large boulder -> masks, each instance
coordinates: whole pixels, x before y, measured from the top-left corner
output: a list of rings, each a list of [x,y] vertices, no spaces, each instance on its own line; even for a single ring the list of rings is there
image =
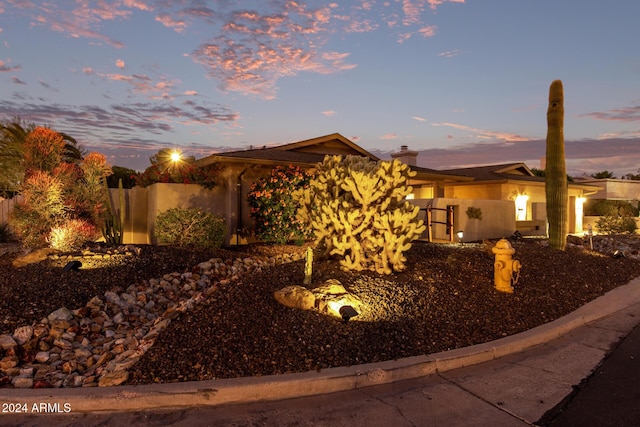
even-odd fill
[[[307,289],[301,286],[288,286],[286,287],[274,292],[275,299],[282,304],[288,307],[294,308],[298,308],[307,310],[315,308],[315,298],[313,293]]]

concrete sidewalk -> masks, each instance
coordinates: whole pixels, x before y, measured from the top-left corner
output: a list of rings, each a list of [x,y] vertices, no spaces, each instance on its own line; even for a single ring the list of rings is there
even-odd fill
[[[0,403],[24,403],[29,410],[43,403],[71,410],[69,414],[32,414],[23,415],[0,413],[0,425],[36,425],[40,422],[89,425],[116,425],[136,423],[146,425],[312,425],[377,426],[388,425],[505,426],[532,425],[573,391],[571,390],[593,371],[611,348],[640,322],[640,279],[636,279],[558,320],[526,332],[489,343],[436,354],[374,364],[330,369],[317,372],[266,377],[142,386],[128,386],[108,388],[24,390],[0,389]]]

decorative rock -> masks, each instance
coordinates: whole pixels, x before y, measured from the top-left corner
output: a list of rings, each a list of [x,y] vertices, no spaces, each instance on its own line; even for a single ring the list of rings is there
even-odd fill
[[[311,291],[301,286],[288,286],[273,293],[276,300],[287,307],[305,309],[312,309],[315,305],[315,297]]]
[[[15,356],[7,356],[0,360],[0,369],[5,370],[5,371],[10,368],[16,367],[19,361],[17,357]]]
[[[97,385],[100,387],[112,386],[119,385],[128,380],[129,374],[127,371],[115,371],[117,372],[108,373],[101,377]]]
[[[14,377],[12,381],[12,385],[16,388],[33,388],[34,384],[34,382],[33,378],[21,377],[17,376],[19,377]]]
[[[10,348],[16,347],[18,345],[14,338],[11,335],[7,334],[4,334],[0,335],[0,348],[5,351]]]
[[[13,338],[18,345],[22,345],[29,341],[33,335],[34,329],[30,326],[23,326],[16,329],[13,334]]]
[[[51,323],[55,320],[62,320],[69,321],[73,319],[73,315],[67,308],[63,307],[46,316]]]
[[[41,351],[37,353],[35,357],[35,360],[40,363],[45,363],[50,360],[50,355],[48,352],[44,351]]]
[[[241,276],[248,271],[258,271],[263,266],[276,264],[275,260],[265,262],[249,258],[241,259],[232,260],[212,259],[205,263],[199,264],[200,274],[189,272],[165,274],[162,279],[152,279],[128,286],[123,293],[121,288],[106,292],[103,298],[94,297],[84,307],[71,311],[63,307],[51,313],[34,326],[24,326],[16,329],[13,334],[0,335],[0,356],[5,356],[0,362],[0,386],[12,384],[16,387],[79,387],[108,386],[121,384],[128,379],[128,371],[154,343],[158,336],[170,323],[172,319],[202,303],[207,296],[217,292],[220,285],[240,280]],[[306,288],[306,306],[313,305],[313,296]]]

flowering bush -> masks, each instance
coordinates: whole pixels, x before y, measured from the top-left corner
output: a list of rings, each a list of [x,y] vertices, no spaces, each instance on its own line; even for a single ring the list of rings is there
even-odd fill
[[[202,248],[219,248],[222,244],[226,235],[226,227],[224,219],[209,212],[206,212],[199,208],[173,208],[159,214],[156,219],[154,234],[159,243],[166,243],[181,246],[196,246]]]
[[[54,226],[51,230],[47,241],[50,247],[63,251],[71,251],[79,249],[87,241],[94,241],[98,236],[98,231],[96,226],[85,220],[79,219],[71,219],[58,226]]]
[[[91,153],[79,162],[67,162],[64,155],[65,143],[62,135],[50,129],[36,127],[25,139],[25,179],[20,189],[24,201],[14,207],[11,217],[11,225],[26,246],[33,247],[49,245],[59,248],[73,247],[81,240],[95,239],[97,227],[104,219],[106,196],[104,181],[111,170],[102,154]]]
[[[269,177],[262,178],[251,184],[250,191],[246,198],[250,209],[250,214],[255,223],[255,236],[264,241],[284,244],[290,241],[300,242],[309,237],[311,232],[309,227],[296,217],[298,202],[291,196],[294,190],[309,187],[310,175],[299,167],[291,165],[287,168],[279,166],[273,169]]]

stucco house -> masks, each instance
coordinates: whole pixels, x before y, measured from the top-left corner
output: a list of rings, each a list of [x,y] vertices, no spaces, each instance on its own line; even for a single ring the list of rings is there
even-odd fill
[[[390,155],[409,165],[416,174],[409,182],[415,191],[409,196],[411,202],[422,207],[425,221],[428,217],[432,223],[425,236],[438,240],[459,240],[452,233],[463,232],[462,242],[507,236],[517,230],[526,235],[546,235],[545,178],[537,177],[523,162],[458,169],[436,170],[417,166],[417,152],[402,146],[399,151]],[[224,167],[223,181],[220,186],[224,191],[224,213],[229,229],[229,244],[245,242],[251,222],[245,200],[250,184],[259,177],[268,174],[275,165],[296,165],[310,170],[327,155],[358,155],[377,161],[377,157],[338,133],[328,135],[288,144],[215,154],[198,160],[196,164],[203,167],[215,162]],[[589,184],[569,183],[569,232],[574,233],[582,232],[582,204],[587,196],[593,194],[599,189]],[[482,220],[466,214],[471,206],[477,212],[482,212]],[[426,212],[431,207],[429,218]],[[449,211],[453,214],[452,224]]]
[[[526,235],[546,235],[546,220],[544,178],[536,177],[524,163],[515,163],[459,169],[437,170],[417,166],[417,152],[402,146],[399,151],[390,155],[409,165],[417,174],[409,180],[414,192],[406,198],[422,209],[421,216],[429,225],[423,239],[472,241],[510,236],[516,229]],[[146,188],[135,187],[127,195],[125,238],[129,243],[155,243],[153,236],[155,220],[158,214],[173,207],[200,207],[224,217],[228,228],[226,245],[244,244],[251,241],[252,222],[246,200],[251,184],[261,177],[268,175],[275,166],[294,165],[311,170],[328,155],[359,155],[377,162],[379,158],[338,133],[276,146],[266,146],[244,150],[218,153],[196,160],[196,166],[202,167],[215,163],[222,169],[219,184],[211,191],[194,184],[154,184]],[[585,197],[595,193],[599,188],[589,184],[569,183],[570,233],[582,232],[582,204]],[[112,198],[118,197],[112,191]]]

